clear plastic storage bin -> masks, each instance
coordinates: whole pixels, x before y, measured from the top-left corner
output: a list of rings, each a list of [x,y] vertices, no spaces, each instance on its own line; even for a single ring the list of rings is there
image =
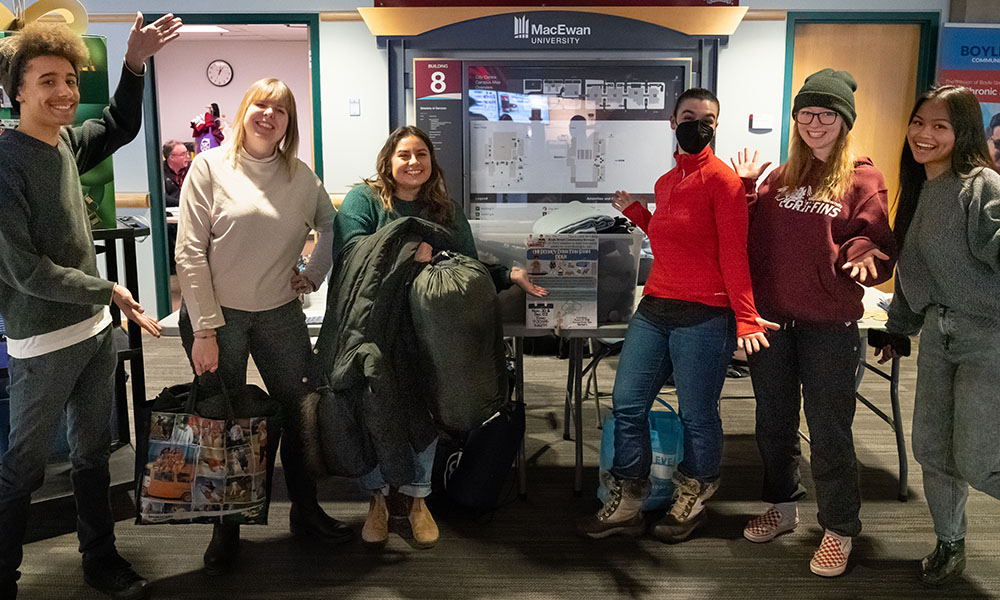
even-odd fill
[[[633,314],[642,235],[641,231],[637,230],[633,233],[599,234],[598,285],[598,324],[627,322]],[[527,240],[532,230],[533,221],[474,220],[470,222],[480,260],[487,264],[501,264],[511,267],[525,268]],[[500,293],[501,310],[505,322],[523,323],[525,318],[524,292],[512,285],[512,289]]]

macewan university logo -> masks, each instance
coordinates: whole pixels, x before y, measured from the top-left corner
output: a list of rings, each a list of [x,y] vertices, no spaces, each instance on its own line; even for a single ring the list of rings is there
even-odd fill
[[[583,37],[591,35],[591,28],[587,26],[577,26],[564,23],[548,24],[532,23],[526,15],[513,17],[513,38],[527,40],[533,45],[578,45]]]
[[[530,22],[527,16],[514,17],[514,39],[528,39],[529,33]]]

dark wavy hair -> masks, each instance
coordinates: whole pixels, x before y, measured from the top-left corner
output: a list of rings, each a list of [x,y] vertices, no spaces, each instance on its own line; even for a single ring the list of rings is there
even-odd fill
[[[992,163],[986,144],[981,110],[975,95],[966,87],[951,85],[940,85],[932,88],[918,98],[911,112],[908,123],[912,121],[920,107],[927,101],[940,100],[945,103],[954,133],[955,139],[951,155],[951,171],[960,176],[967,176],[980,167],[991,168]],[[908,229],[915,214],[921,190],[926,178],[925,167],[914,159],[908,140],[904,140],[901,155],[894,232],[898,247],[902,250]]]
[[[378,194],[386,211],[393,211],[393,200],[397,184],[392,175],[392,160],[399,142],[408,137],[418,137],[426,146],[430,154],[431,166],[431,175],[421,187],[415,201],[423,214],[430,220],[441,225],[450,226],[453,222],[455,214],[455,204],[451,199],[447,190],[443,171],[437,162],[433,144],[426,133],[414,126],[403,126],[392,131],[377,156],[375,176],[365,179],[364,183],[372,187]]]

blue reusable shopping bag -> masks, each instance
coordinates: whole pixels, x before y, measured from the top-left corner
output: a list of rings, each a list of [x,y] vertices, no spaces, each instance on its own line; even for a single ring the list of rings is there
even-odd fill
[[[671,504],[674,488],[671,478],[674,471],[683,458],[683,427],[677,414],[671,405],[656,397],[656,401],[668,410],[650,410],[649,418],[652,452],[652,462],[650,474],[650,493],[642,506],[642,511],[648,511],[668,508]],[[608,483],[614,455],[614,417],[610,416],[605,419],[602,430],[600,454],[600,480],[597,496],[603,502],[607,500],[609,493]]]

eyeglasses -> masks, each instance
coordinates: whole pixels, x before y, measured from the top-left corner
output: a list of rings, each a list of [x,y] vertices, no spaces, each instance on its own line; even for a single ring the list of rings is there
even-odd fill
[[[838,117],[838,113],[831,111],[826,111],[817,113],[801,110],[795,113],[794,118],[797,123],[805,125],[812,123],[814,117],[818,117],[820,125],[833,125]]]
[[[184,151],[178,152],[171,152],[169,156],[174,157],[178,157],[189,156],[189,154],[185,149]]]

